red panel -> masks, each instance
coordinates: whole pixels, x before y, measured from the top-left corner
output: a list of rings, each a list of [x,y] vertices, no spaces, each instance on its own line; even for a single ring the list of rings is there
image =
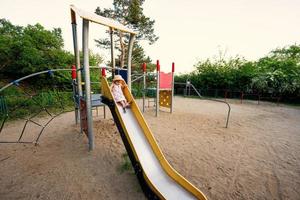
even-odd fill
[[[172,73],[168,73],[160,72],[160,87],[158,88],[163,89],[172,89]]]
[[[159,60],[157,60],[156,67],[157,67],[157,71],[160,71],[160,67]]]
[[[76,75],[77,77],[76,73],[76,69],[75,65],[72,65],[72,79],[76,79]]]
[[[102,77],[106,77],[106,69],[104,68],[102,68],[101,72],[102,70]]]
[[[175,72],[175,63],[173,61],[172,66],[172,72]]]
[[[143,72],[146,72],[146,63],[143,63],[142,68],[143,68]]]

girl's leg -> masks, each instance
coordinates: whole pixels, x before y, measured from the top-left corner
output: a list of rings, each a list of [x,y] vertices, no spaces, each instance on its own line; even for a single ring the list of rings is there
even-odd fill
[[[124,101],[124,104],[126,108],[129,108],[130,106],[130,104],[126,101]]]
[[[126,106],[126,105],[125,101],[120,101],[121,104],[124,109]]]
[[[121,101],[117,103],[120,103],[123,109],[123,112],[126,113],[125,106],[126,108],[126,106],[124,101]]]

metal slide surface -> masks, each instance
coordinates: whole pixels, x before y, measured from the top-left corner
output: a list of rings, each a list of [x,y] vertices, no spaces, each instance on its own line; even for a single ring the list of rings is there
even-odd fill
[[[117,106],[121,117],[126,128],[131,141],[134,147],[144,172],[148,178],[165,199],[176,199],[180,200],[191,199],[197,199],[193,195],[181,186],[166,174],[155,155],[143,132],[142,128],[139,125],[133,112],[128,108],[125,114],[120,107],[121,106]]]
[[[190,183],[174,170],[165,159],[141,113],[136,103],[128,89],[126,87],[124,93],[128,100],[132,101],[131,108],[127,109],[125,114],[122,108],[114,102],[115,106],[113,110],[118,115],[115,115],[118,119],[114,121],[120,121],[122,124],[122,130],[126,132],[126,136],[135,155],[142,169],[142,171],[147,183],[158,196],[163,199],[177,200],[196,199],[206,200],[206,198],[203,193]],[[102,92],[104,97],[113,100],[112,95],[107,82],[105,78],[102,82]]]

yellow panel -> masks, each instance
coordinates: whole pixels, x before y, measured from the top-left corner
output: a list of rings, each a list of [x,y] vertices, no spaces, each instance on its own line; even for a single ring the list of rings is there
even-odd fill
[[[172,93],[172,91],[170,90],[160,90],[159,93],[159,105],[162,107],[171,108],[171,103],[172,97],[171,99]]]

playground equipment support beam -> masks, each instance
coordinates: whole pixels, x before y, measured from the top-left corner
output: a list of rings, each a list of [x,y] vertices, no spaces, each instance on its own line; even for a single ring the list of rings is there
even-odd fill
[[[128,47],[128,53],[127,68],[127,82],[130,93],[131,91],[131,66],[132,54],[133,46],[135,39],[135,34],[130,34],[130,37]]]
[[[157,60],[157,65],[156,63],[157,67],[156,65],[157,69],[157,75],[156,80],[157,78],[156,94],[156,115],[154,116],[158,117],[159,113],[159,98],[160,82],[160,67],[159,60]]]
[[[205,99],[212,101],[223,103],[224,103],[228,106],[228,110],[227,115],[225,128],[228,128],[229,118],[230,118],[231,108],[230,104],[225,101],[220,100],[216,99],[204,98]]]
[[[80,58],[78,45],[77,28],[76,20],[74,11],[71,11],[72,15],[72,27],[73,39],[73,43],[75,59],[76,67],[77,71],[77,75],[78,91],[79,95],[82,96],[82,90],[81,77],[80,62]],[[74,20],[73,17],[73,12],[74,14]]]
[[[85,94],[87,117],[88,135],[89,145],[89,149],[90,151],[94,149],[94,144],[93,125],[92,113],[91,100],[91,95],[90,78],[89,59],[89,50],[88,46],[89,36],[89,21],[85,19],[83,19],[83,33],[82,35],[83,39],[82,38],[83,46],[83,62],[85,81]]]
[[[198,96],[202,98],[202,96],[194,86],[194,85],[190,83],[189,86],[192,87],[197,94]],[[190,94],[189,93],[189,95],[190,95]]]
[[[192,88],[197,94],[200,98],[212,101],[223,103],[227,105],[228,106],[228,110],[227,115],[225,127],[228,128],[228,125],[231,111],[231,107],[229,103],[225,101],[216,99],[206,98],[202,96],[194,86],[194,85],[189,82],[185,83],[174,82],[176,83],[174,84],[181,85],[185,85],[187,89],[187,87],[192,87]]]
[[[143,63],[143,67],[142,65],[143,71],[143,114],[145,111],[145,105],[146,91],[146,63]]]
[[[42,74],[58,71],[70,71],[73,69],[64,69],[60,68],[62,69],[52,69],[38,72],[28,75],[13,81],[9,83],[1,88],[0,87],[0,92],[1,92],[12,85],[13,85],[20,82],[21,81],[27,79],[31,77],[36,76],[40,74]]]
[[[72,26],[73,40],[73,44],[75,60],[77,72],[76,80],[77,82],[77,88],[79,97],[78,98],[82,96],[82,90],[80,65],[80,58],[78,44],[77,30],[76,15],[74,11],[72,9],[71,11]],[[78,122],[81,123],[80,114],[80,104],[78,104],[75,109],[75,119],[76,125]],[[81,132],[82,134],[82,130],[81,128]],[[81,125],[80,127],[82,127]]]
[[[110,67],[102,66],[91,66],[88,68],[93,69],[101,69],[112,70],[114,69]],[[126,70],[128,69],[124,69],[117,67],[114,68],[116,70]]]
[[[172,75],[172,84],[171,88],[172,86],[171,91],[171,102],[170,113],[174,112],[173,111],[173,108],[174,104],[173,106],[174,102],[174,76],[175,68],[175,64],[176,63],[172,62],[172,73],[171,71]]]
[[[111,60],[112,74],[112,78],[114,78],[115,72],[115,61],[114,48],[115,44],[114,46],[114,32],[113,28],[110,28],[110,32],[111,48]]]

